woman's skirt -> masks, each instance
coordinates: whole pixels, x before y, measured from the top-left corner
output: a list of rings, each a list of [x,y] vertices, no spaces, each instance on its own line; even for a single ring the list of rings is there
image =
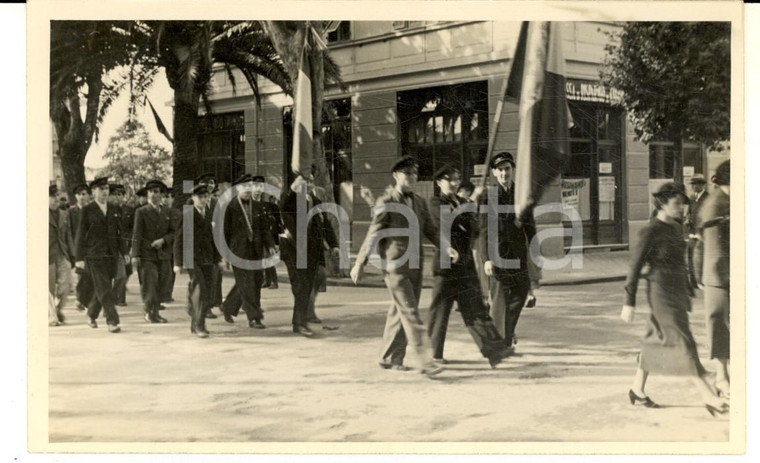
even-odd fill
[[[691,307],[687,277],[676,281],[670,280],[668,286],[663,286],[659,281],[649,281],[647,294],[652,313],[648,321],[647,331],[643,343],[640,360],[641,369],[651,372],[669,375],[690,376],[700,376],[706,373],[698,357],[696,343],[690,329],[688,313]]]
[[[706,314],[706,326],[708,338],[708,345],[711,359],[719,359],[726,360],[730,359],[730,319],[729,315],[730,301],[728,288],[705,286],[704,291],[704,302]]]

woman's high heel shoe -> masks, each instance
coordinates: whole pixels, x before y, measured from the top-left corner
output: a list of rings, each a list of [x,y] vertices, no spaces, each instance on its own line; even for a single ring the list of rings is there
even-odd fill
[[[719,408],[709,404],[705,404],[705,407],[710,414],[715,418],[716,414],[721,415],[728,413],[729,409],[728,406],[724,406],[721,408]]]
[[[658,404],[654,402],[648,397],[639,397],[630,389],[628,395],[631,405],[635,405],[637,403],[641,403],[644,407],[649,408],[661,408]]]
[[[728,381],[724,379],[720,381],[716,381],[714,387],[717,393],[718,397],[725,399],[730,399],[730,385]]]

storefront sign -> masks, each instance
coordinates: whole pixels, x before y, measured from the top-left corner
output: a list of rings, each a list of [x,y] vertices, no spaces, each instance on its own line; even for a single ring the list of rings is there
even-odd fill
[[[561,186],[561,195],[563,208],[567,209],[572,208],[579,209],[579,203],[580,191],[586,184],[586,180],[563,180]]]
[[[609,176],[600,177],[599,178],[599,202],[615,202],[615,177]]]
[[[599,165],[599,173],[606,174],[611,174],[612,172],[612,163],[610,162],[600,162]]]
[[[604,86],[600,82],[569,79],[566,82],[566,93],[568,100],[574,101],[591,102],[595,102],[609,104],[619,104],[622,94],[619,90],[609,88]]]

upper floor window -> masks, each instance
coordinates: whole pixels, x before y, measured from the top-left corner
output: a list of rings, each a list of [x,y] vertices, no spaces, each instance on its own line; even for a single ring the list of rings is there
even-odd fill
[[[340,21],[333,25],[328,26],[327,40],[329,44],[330,43],[341,42],[350,40],[351,36],[351,32],[350,21]]]

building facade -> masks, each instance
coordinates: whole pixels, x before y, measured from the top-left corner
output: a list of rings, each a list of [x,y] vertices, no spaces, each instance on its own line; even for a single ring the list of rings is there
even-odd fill
[[[483,178],[488,140],[507,66],[517,43],[520,22],[458,21],[343,21],[329,36],[330,55],[339,64],[348,92],[326,88],[322,134],[337,203],[347,210],[352,222],[352,249],[360,246],[370,221],[370,206],[361,192],[370,190],[376,198],[392,181],[390,170],[396,159],[407,154],[416,156],[420,163],[418,193],[427,198],[434,194],[433,172],[446,162],[461,167],[464,179],[477,184]],[[567,66],[567,94],[574,123],[570,131],[571,154],[566,171],[545,194],[542,203],[561,203],[563,210],[573,209],[580,218],[583,235],[579,242],[557,235],[542,241],[542,254],[558,257],[572,247],[624,249],[635,242],[639,230],[649,221],[651,192],[673,176],[673,142],[666,140],[645,144],[635,140],[634,130],[623,111],[615,107],[616,92],[601,85],[599,75],[613,23],[569,22],[562,24],[564,50]],[[243,172],[263,174],[269,183],[281,187],[289,182],[292,100],[274,85],[261,82],[262,106],[257,108],[248,89],[234,88],[222,68],[214,75],[213,114],[198,135],[199,157],[198,172],[215,171],[221,181],[230,181]],[[726,155],[710,155],[699,145],[685,144],[684,181],[697,172],[707,176]],[[519,124],[516,105],[505,104],[496,136],[496,151],[516,151]],[[568,215],[550,212],[536,218],[540,230],[572,227]],[[235,82],[246,82],[241,75]]]

